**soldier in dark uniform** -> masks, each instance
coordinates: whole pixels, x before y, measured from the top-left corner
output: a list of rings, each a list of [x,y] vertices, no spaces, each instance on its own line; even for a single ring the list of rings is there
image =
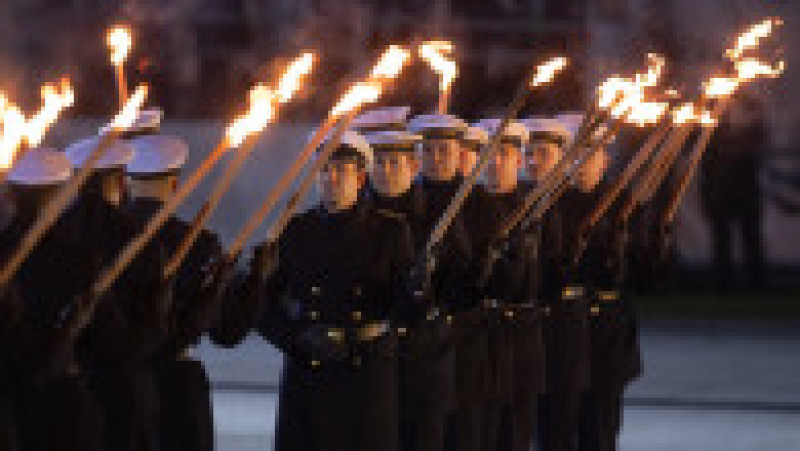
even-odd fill
[[[47,233],[23,264],[9,286],[3,287],[2,314],[0,321],[0,342],[2,361],[2,400],[6,414],[12,416],[15,424],[6,424],[7,435],[2,445],[14,447],[17,440],[20,449],[100,450],[102,426],[99,409],[86,385],[81,368],[75,357],[75,344],[91,317],[92,302],[83,295],[97,272],[94,255],[76,240],[75,227],[80,225],[61,218]],[[4,261],[8,259],[43,207],[71,175],[71,165],[62,153],[47,149],[33,149],[17,162],[8,178],[15,205],[14,219],[3,232],[0,246]]]
[[[277,250],[260,252],[277,252],[278,257],[270,273],[262,293],[260,334],[280,349],[285,356],[276,433],[276,450],[398,450],[396,336],[390,320],[402,316],[409,303],[407,276],[413,253],[410,230],[401,216],[375,210],[367,203],[357,201],[366,177],[365,169],[371,150],[362,137],[354,132],[345,132],[341,143],[318,178],[322,203],[292,219],[278,241]],[[246,328],[227,326],[219,329],[235,332]]]
[[[464,211],[457,216],[443,242],[443,248],[455,251],[453,260],[462,260],[460,265],[449,263],[445,259],[437,264],[442,268],[448,268],[451,273],[450,280],[460,280],[460,282],[445,282],[442,286],[449,285],[447,290],[433,291],[446,306],[447,313],[452,317],[451,321],[455,378],[453,384],[455,403],[453,418],[452,442],[446,446],[460,450],[482,450],[485,442],[484,411],[487,388],[487,364],[488,354],[486,338],[474,283],[467,280],[461,265],[470,266],[472,249],[463,218],[476,206],[475,198],[480,195],[480,187],[476,185],[476,190],[468,199]],[[408,130],[423,136],[422,151],[422,174],[413,189],[420,189],[425,202],[425,213],[417,222],[425,241],[431,232],[458,190],[463,180],[459,171],[463,139],[469,127],[463,120],[451,115],[421,115],[410,119]]]
[[[6,289],[0,292],[0,449],[14,451],[18,450],[18,442],[13,410],[10,367],[10,353],[14,343],[13,336],[9,334],[18,304],[18,298],[11,298]],[[14,211],[13,200],[5,186],[0,186],[0,235],[5,238],[14,219]]]
[[[581,395],[585,392],[589,384],[587,301],[585,289],[577,281],[573,263],[575,252],[574,240],[570,241],[569,237],[575,236],[578,223],[596,203],[594,187],[576,183],[565,191],[562,197],[546,214],[543,220],[543,231],[540,256],[542,272],[540,290],[540,298],[543,304],[543,333],[546,361],[546,390],[539,398],[538,445],[540,450],[576,450]],[[580,117],[565,116],[560,119],[566,129],[573,134]],[[538,169],[529,165],[531,176],[539,181],[550,170],[546,167]],[[550,160],[554,165],[563,155],[558,155]]]
[[[104,447],[108,450],[152,450],[158,448],[158,400],[154,376],[149,361],[164,339],[167,332],[167,320],[171,299],[169,284],[162,282],[161,272],[164,255],[159,242],[153,240],[123,273],[97,308],[93,322],[87,329],[79,345],[79,352],[91,389],[102,408],[104,424]],[[104,266],[111,264],[121,250],[139,231],[138,221],[121,207],[125,199],[124,178],[124,166],[132,159],[133,150],[130,144],[120,139],[98,163],[95,170],[82,190],[70,215],[74,215],[75,221],[82,226],[82,246],[99,254]],[[78,142],[66,150],[67,154],[76,166],[81,166],[95,146],[97,137]]]
[[[203,230],[177,274],[173,289],[173,300],[168,323],[168,337],[155,354],[153,363],[158,386],[160,429],[160,446],[162,450],[195,451],[212,450],[214,445],[212,410],[208,377],[202,362],[191,357],[190,350],[213,323],[222,295],[222,269],[230,267],[222,263],[222,247],[216,235],[208,230]],[[136,151],[133,160],[126,165],[127,185],[132,199],[128,207],[133,215],[144,222],[157,212],[176,189],[181,169],[188,158],[188,146],[179,138],[158,134],[136,137],[131,142]],[[159,233],[158,239],[170,256],[174,253],[191,227],[188,223],[173,215],[168,220]]]
[[[528,132],[520,122],[510,122],[502,133],[500,145],[490,157],[486,175],[486,189],[474,216],[469,217],[467,223],[477,254],[482,256],[478,270],[482,301],[489,337],[491,380],[488,428],[488,448],[492,449],[524,451],[530,448],[536,421],[537,397],[544,389],[544,360],[539,307],[535,298],[535,291],[538,275],[535,271],[539,235],[536,227],[521,226],[503,243],[495,243],[494,236],[501,224],[521,203],[527,190],[517,182],[522,162],[522,148],[526,145]],[[480,126],[494,133],[499,125],[499,120],[480,121]]]
[[[448,233],[445,244],[448,248],[440,248],[435,271],[431,274],[420,274],[414,293],[419,308],[408,309],[409,316],[398,319],[400,436],[402,449],[441,451],[452,442],[452,418],[454,406],[454,366],[449,317],[453,294],[463,282],[464,267],[459,272],[459,266],[463,264],[468,248],[457,249],[459,240]],[[419,164],[414,148],[421,137],[402,131],[372,132],[366,136],[375,154],[375,163],[372,171],[370,197],[373,207],[402,215],[411,227],[415,252],[421,252],[430,232],[425,226],[428,212],[421,186],[413,183]],[[416,270],[422,273],[430,270],[418,255]]]

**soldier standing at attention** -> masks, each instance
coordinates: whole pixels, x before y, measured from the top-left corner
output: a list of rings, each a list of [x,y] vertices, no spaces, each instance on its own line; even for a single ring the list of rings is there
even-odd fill
[[[45,236],[22,265],[9,286],[5,287],[0,302],[0,347],[3,382],[2,402],[12,424],[6,423],[9,446],[25,450],[86,450],[97,451],[101,449],[102,422],[99,410],[86,384],[85,374],[75,355],[75,347],[92,315],[92,301],[84,295],[98,270],[96,255],[81,246],[76,234],[81,227],[63,216]],[[15,208],[13,220],[3,232],[0,246],[3,260],[8,259],[43,208],[55,195],[72,174],[72,166],[63,153],[48,149],[32,149],[19,159],[9,175],[8,181]]]
[[[222,262],[222,247],[216,235],[211,231],[203,230],[177,273],[174,287],[172,308],[169,315],[167,339],[155,354],[153,363],[155,370],[159,398],[160,446],[162,450],[191,451],[211,451],[214,445],[212,410],[209,383],[203,363],[191,357],[190,349],[211,326],[217,313],[222,294],[222,273],[230,267]],[[179,138],[160,134],[135,137],[131,142],[136,151],[133,160],[126,165],[127,185],[132,198],[128,207],[131,214],[143,223],[159,210],[174,192],[189,152],[187,144]],[[191,225],[174,215],[169,218],[157,237],[167,252],[172,255],[188,233]]]
[[[489,417],[487,423],[488,449],[524,451],[530,449],[535,422],[537,396],[542,390],[544,382],[544,358],[538,307],[531,289],[531,279],[539,276],[531,271],[536,268],[535,261],[538,230],[526,226],[519,228],[502,243],[495,242],[494,237],[500,224],[520,205],[526,189],[517,182],[522,163],[522,149],[527,144],[528,131],[520,122],[510,122],[501,133],[500,144],[489,157],[486,175],[485,191],[474,216],[469,217],[467,222],[477,255],[482,256],[478,270],[483,309],[489,339],[490,379]],[[491,133],[496,133],[500,120],[487,119],[477,124]]]
[[[166,337],[171,298],[170,284],[163,281],[162,276],[164,254],[160,243],[154,239],[134,260],[110,289],[107,298],[98,305],[93,322],[89,325],[78,346],[79,355],[92,391],[101,407],[104,424],[104,448],[109,451],[131,450],[142,451],[158,449],[158,395],[151,359]],[[98,163],[69,214],[80,227],[83,249],[90,249],[100,255],[103,266],[109,265],[123,248],[139,232],[140,224],[124,207],[126,193],[124,167],[133,157],[133,147],[123,138],[118,141]],[[68,148],[66,153],[76,166],[82,166],[96,145],[97,137],[79,141]],[[140,122],[133,126],[134,134],[151,127],[149,116],[140,117]]]
[[[450,265],[446,256],[436,263],[438,267],[451,273],[446,279],[461,281],[448,283],[447,289],[439,292],[440,300],[448,305],[448,314],[452,316],[451,324],[454,360],[454,379],[453,388],[455,401],[451,447],[461,451],[482,450],[485,442],[484,427],[484,407],[486,392],[486,363],[488,354],[481,316],[474,284],[464,276],[470,267],[472,249],[463,220],[465,213],[459,213],[443,241],[443,252],[452,254]],[[421,146],[422,174],[414,188],[421,189],[425,204],[425,213],[418,224],[423,233],[422,241],[426,240],[458,190],[463,180],[459,172],[463,139],[469,128],[466,122],[454,115],[419,115],[409,121],[408,130],[424,137]],[[465,212],[474,207],[476,197],[480,195],[480,187],[476,186],[465,207]]]

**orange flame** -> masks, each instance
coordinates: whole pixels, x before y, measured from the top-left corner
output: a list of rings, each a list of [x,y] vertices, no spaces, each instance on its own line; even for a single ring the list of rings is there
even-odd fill
[[[712,117],[711,112],[705,109],[701,111],[695,103],[684,103],[672,113],[672,119],[674,124],[681,125],[689,123],[698,123],[707,126],[711,126],[716,125],[716,119]]]
[[[637,102],[631,106],[630,110],[626,118],[627,122],[640,126],[657,123],[663,115],[667,112],[669,105],[667,102]]]
[[[557,57],[551,59],[536,68],[538,69],[531,82],[531,87],[537,87],[551,82],[553,78],[565,68],[570,61],[565,57]]]
[[[447,92],[458,74],[458,68],[455,61],[446,57],[453,55],[454,47],[450,41],[431,41],[421,44],[419,51],[420,57],[428,63],[431,67],[440,77],[440,91]]]
[[[610,77],[603,82],[598,89],[598,104],[600,108],[605,109],[612,108],[609,112],[612,117],[619,118],[626,115],[626,121],[641,126],[657,122],[666,112],[669,107],[667,102],[649,102],[645,93],[646,89],[657,85],[663,74],[665,63],[664,57],[653,54],[648,54],[649,64],[646,73],[637,73],[632,79],[616,76]],[[614,104],[618,99],[618,103]]]
[[[110,48],[111,52],[110,58],[113,65],[120,66],[124,63],[132,47],[132,40],[131,33],[128,27],[120,25],[113,28],[107,33],[106,40],[106,45]]]
[[[0,137],[0,169],[6,171],[10,169],[17,151],[20,143],[24,136],[25,122],[25,117],[17,106],[7,101],[3,108],[2,115],[3,129],[3,133]]]
[[[391,45],[382,55],[371,71],[369,80],[357,83],[351,87],[339,100],[330,113],[333,118],[352,112],[363,104],[377,101],[383,92],[384,82],[391,80],[398,76],[412,54],[401,46]]]
[[[248,111],[234,120],[226,130],[226,136],[227,142],[230,146],[237,147],[250,135],[260,132],[274,117],[276,111],[277,95],[275,91],[262,84],[258,84],[249,91],[249,104]]]
[[[737,38],[735,47],[726,51],[726,56],[731,59],[735,60],[741,58],[745,51],[757,48],[760,44],[760,40],[768,37],[773,33],[774,29],[782,25],[783,21],[778,18],[768,18],[759,23],[752,26]]]
[[[755,58],[747,58],[735,62],[735,68],[739,79],[750,80],[760,77],[775,77],[779,76],[784,72],[786,64],[785,61],[779,61],[774,67],[766,64]]]
[[[146,100],[149,92],[148,86],[143,84],[138,86],[132,95],[128,99],[125,105],[122,109],[112,121],[110,127],[117,130],[124,130],[130,128],[139,116],[139,111]]]
[[[276,93],[279,102],[284,103],[290,100],[300,88],[302,79],[311,72],[315,61],[315,55],[312,53],[304,53],[293,61],[279,81]]]
[[[43,104],[39,111],[29,120],[25,123],[24,138],[31,147],[39,146],[48,128],[56,121],[63,110],[73,105],[74,101],[74,92],[69,80],[63,79],[59,86],[51,84],[46,84],[41,88],[41,93]]]
[[[392,45],[384,52],[370,73],[370,77],[376,79],[391,79],[396,77],[408,61],[411,55],[410,51],[402,47],[396,45]]]

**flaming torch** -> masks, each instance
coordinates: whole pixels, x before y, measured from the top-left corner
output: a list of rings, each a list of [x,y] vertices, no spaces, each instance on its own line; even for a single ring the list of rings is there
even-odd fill
[[[51,126],[55,123],[62,112],[74,104],[74,92],[69,80],[63,78],[58,85],[52,84],[46,84],[40,89],[43,103],[41,108],[30,120],[26,119],[23,113],[13,104],[7,101],[3,114],[4,133],[0,140],[0,166],[3,170],[0,174],[0,184],[4,182],[13,164],[30,148],[38,146]]]
[[[106,43],[111,53],[109,58],[115,69],[119,102],[121,108],[126,104],[128,92],[127,91],[127,81],[125,75],[124,64],[129,54],[132,47],[132,36],[129,28],[122,25],[118,25],[109,30],[106,37]]]
[[[255,144],[258,136],[264,128],[272,121],[276,114],[276,105],[283,99],[288,100],[294,91],[289,89],[286,82],[283,92],[278,94],[262,85],[257,85],[250,91],[248,112],[234,120],[227,129],[224,137],[205,159],[197,170],[191,175],[150,219],[140,234],[127,244],[110,267],[102,273],[91,289],[93,295],[98,296],[106,292],[125,269],[142,250],[179,206],[207,175],[227,152],[231,148],[240,147],[239,152],[246,155]],[[225,187],[221,183],[218,188],[219,194],[212,197],[222,196]],[[194,221],[199,225],[205,220],[202,215]],[[175,260],[171,266],[181,264]],[[292,71],[298,66],[292,64]],[[235,160],[243,160],[244,157],[239,157]],[[234,166],[242,164],[234,162]],[[230,174],[235,170],[228,170]],[[304,56],[301,60],[306,61]]]
[[[396,79],[410,58],[410,52],[405,48],[393,45],[386,50],[372,69],[367,80],[355,84],[339,99],[324,122],[301,151],[290,167],[284,174],[259,208],[248,220],[243,228],[234,240],[227,254],[229,259],[234,259],[242,250],[250,237],[272,211],[280,199],[326,137],[338,124],[338,128],[328,141],[296,192],[291,197],[275,224],[271,228],[267,238],[274,242],[288,223],[299,203],[311,187],[315,173],[321,169],[338,144],[339,139],[354,118],[365,104],[377,101],[383,92],[387,84]]]
[[[276,114],[277,105],[288,102],[300,89],[302,80],[312,71],[315,56],[311,53],[306,53],[292,62],[280,80],[277,89],[273,91],[263,86],[258,86],[251,91],[250,106],[250,111],[232,124],[227,131],[228,140],[236,146],[242,145],[247,136],[254,136],[270,122]],[[228,166],[225,172],[218,180],[209,198],[195,217],[188,233],[165,267],[164,275],[167,279],[177,272],[214,211],[221,201],[223,196],[227,192],[246,161],[254,142],[239,149],[234,159]]]
[[[426,256],[431,256],[435,247],[443,238],[446,232],[465,203],[480,175],[489,164],[491,154],[497,149],[505,129],[523,107],[531,89],[539,88],[548,84],[567,66],[568,60],[564,57],[554,57],[535,68],[532,75],[525,78],[517,89],[514,97],[502,117],[487,146],[487,151],[482,153],[477,163],[470,174],[464,181],[432,231],[426,243],[424,250]]]
[[[419,48],[419,56],[428,63],[431,67],[440,77],[439,88],[439,96],[437,110],[439,114],[446,114],[448,109],[452,83],[458,75],[458,68],[456,62],[448,57],[452,57],[454,47],[452,43],[448,41],[431,41],[422,44]]]
[[[55,196],[44,207],[35,221],[25,235],[0,274],[0,287],[6,286],[30,253],[67,207],[88,179],[96,163],[114,141],[118,138],[120,133],[132,125],[138,115],[139,111],[147,96],[147,86],[140,86],[122,110],[114,119],[111,124],[110,129],[99,142],[97,147],[90,155],[79,172],[64,185]],[[46,121],[32,122],[41,127]],[[35,133],[34,137],[41,136]]]

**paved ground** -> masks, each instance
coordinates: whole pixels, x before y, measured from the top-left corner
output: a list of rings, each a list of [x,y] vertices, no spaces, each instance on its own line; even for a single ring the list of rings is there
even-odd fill
[[[665,451],[670,450],[741,450],[786,451],[800,449],[800,329],[789,323],[763,323],[758,325],[730,322],[721,324],[648,323],[643,334],[646,374],[630,389],[626,405],[624,430],[621,440],[623,450]],[[251,339],[235,350],[222,352],[204,343],[196,353],[206,361],[216,388],[214,396],[218,442],[221,450],[271,450],[280,362],[280,356],[258,339]]]

